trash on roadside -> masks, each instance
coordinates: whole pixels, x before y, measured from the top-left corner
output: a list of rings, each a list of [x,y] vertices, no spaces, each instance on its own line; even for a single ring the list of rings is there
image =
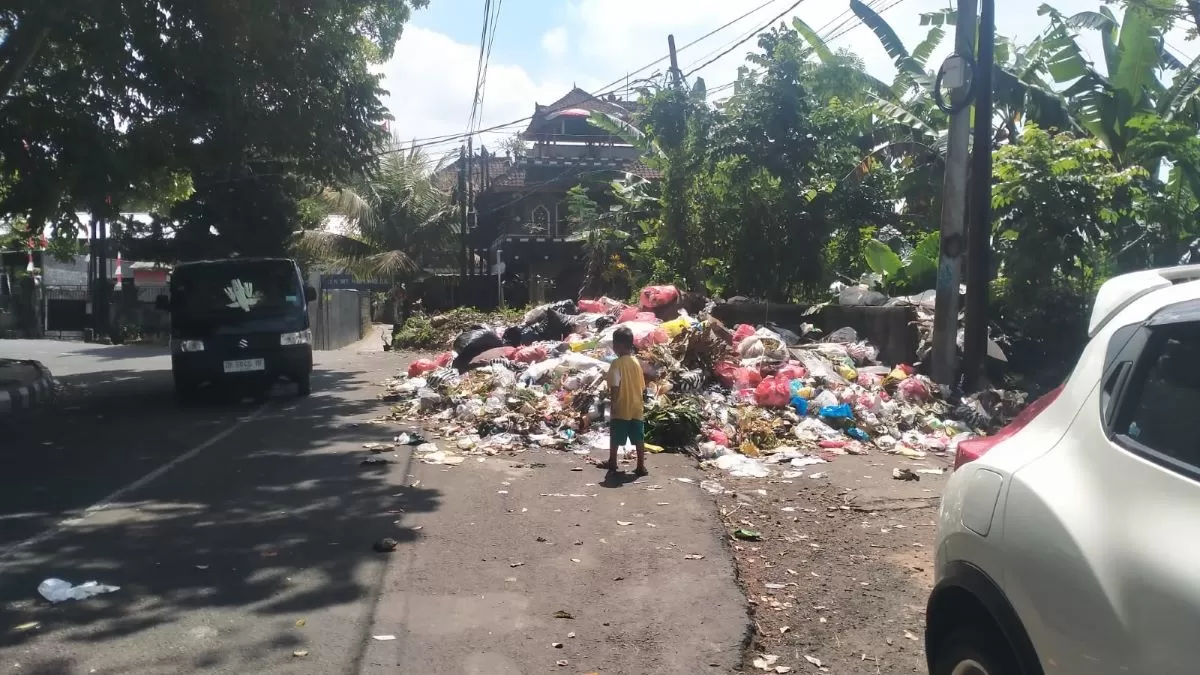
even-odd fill
[[[101,584],[95,581],[88,581],[77,586],[61,579],[49,578],[42,581],[37,588],[40,595],[51,603],[57,603],[69,600],[83,600],[98,595],[114,592],[120,590],[119,586]]]
[[[396,639],[395,635],[385,634],[383,635],[372,635],[373,639],[377,641],[392,641]]]
[[[511,456],[532,450],[590,455],[609,450],[606,368],[614,357],[610,341],[617,326],[630,328],[645,376],[645,438],[648,451],[684,452],[734,478],[797,477],[796,468],[846,455],[892,454],[917,459],[932,455],[950,458],[961,440],[995,431],[1021,410],[1024,394],[996,389],[965,397],[934,384],[911,364],[879,364],[879,350],[849,328],[838,329],[823,338],[811,326],[739,325],[728,327],[704,311],[695,317],[680,309],[682,296],[674,286],[648,286],[639,292],[637,308],[610,298],[566,300],[534,307],[516,324],[486,323],[496,318],[456,325],[452,351],[417,362],[384,383],[392,420],[423,420],[434,435],[453,440],[454,448],[442,456],[422,435],[404,431],[394,442],[414,446],[428,464],[455,464],[459,457]],[[892,303],[878,293],[844,288],[846,302]],[[915,304],[921,326],[927,320],[923,293]],[[720,484],[706,481],[700,487],[717,495],[726,492]],[[629,462],[629,450],[621,449],[619,460]]]
[[[892,475],[893,479],[905,481],[920,481],[920,476],[909,468],[893,468]]]
[[[395,551],[399,543],[395,539],[389,538],[384,538],[377,541],[373,544],[373,549],[377,552],[391,552]]]
[[[293,653],[293,657],[300,658],[305,657],[309,655],[309,650],[294,650]]]
[[[733,532],[733,536],[738,539],[748,541],[761,541],[761,534],[757,531],[741,528],[743,529],[738,529]]]
[[[576,618],[569,612],[564,610],[559,610],[554,613],[554,618],[559,619],[572,619]]]
[[[774,664],[778,661],[779,657],[778,655],[770,654],[765,654],[752,660],[752,666],[761,670],[773,670]]]

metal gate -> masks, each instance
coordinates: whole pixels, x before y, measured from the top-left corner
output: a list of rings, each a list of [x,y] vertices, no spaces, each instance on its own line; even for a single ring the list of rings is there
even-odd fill
[[[89,324],[89,306],[90,300],[88,286],[53,286],[43,288],[45,330],[48,337],[60,338],[81,336]]]

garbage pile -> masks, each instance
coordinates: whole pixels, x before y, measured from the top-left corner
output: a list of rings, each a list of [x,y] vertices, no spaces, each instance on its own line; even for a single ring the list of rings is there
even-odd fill
[[[680,307],[680,292],[670,285],[643,288],[636,307],[608,298],[568,300],[533,308],[514,325],[475,325],[456,336],[452,351],[411,363],[406,374],[386,381],[384,399],[393,402],[392,419],[429,419],[455,446],[448,452],[428,443],[418,448],[432,463],[455,464],[460,456],[517,453],[536,446],[587,455],[608,450],[605,373],[615,356],[611,349],[613,331],[620,325],[631,329],[647,381],[645,421],[647,449],[685,451],[735,476],[799,476],[844,454],[890,453],[913,458],[952,454],[960,440],[994,431],[1014,417],[1024,404],[1023,393],[995,390],[957,399],[906,364],[878,364],[877,349],[846,327],[824,337],[807,324],[795,332],[779,327],[736,325],[731,329],[703,313],[693,317]]]

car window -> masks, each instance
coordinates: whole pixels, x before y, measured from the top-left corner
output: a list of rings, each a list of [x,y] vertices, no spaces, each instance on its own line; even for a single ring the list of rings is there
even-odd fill
[[[1150,342],[1151,353],[1137,394],[1136,401],[1132,406],[1124,434],[1143,446],[1174,459],[1200,468],[1200,444],[1197,440],[1196,416],[1200,408],[1200,333],[1195,326],[1174,327],[1165,337]]]

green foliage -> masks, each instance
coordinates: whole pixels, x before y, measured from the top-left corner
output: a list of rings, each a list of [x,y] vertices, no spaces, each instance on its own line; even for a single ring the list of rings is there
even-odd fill
[[[344,232],[335,232],[313,229],[301,229],[296,235],[293,248],[328,269],[345,270],[369,279],[411,279],[438,256],[451,254],[454,236],[458,229],[454,219],[455,211],[449,194],[435,185],[432,176],[440,167],[431,164],[421,150],[394,147],[383,156],[375,169],[359,176],[339,188],[326,190],[319,196],[325,211],[345,218]]]
[[[407,350],[428,350],[441,348],[445,346],[446,342],[442,333],[434,329],[428,316],[422,315],[415,315],[409,317],[402,326],[393,336],[393,348]]]
[[[371,66],[389,57],[412,8],[426,0],[318,0],[302,3],[209,3],[184,0],[49,3],[14,0],[0,10],[0,162],[7,184],[0,192],[0,218],[24,215],[35,232],[48,224],[68,238],[76,237],[74,213],[80,209],[113,220],[119,212],[146,207],[162,217],[155,226],[133,234],[161,240],[175,228],[177,248],[158,251],[165,257],[194,251],[187,245],[199,242],[215,250],[280,253],[295,222],[299,202],[315,192],[311,185],[344,181],[372,164],[372,154],[384,139],[380,79]],[[222,239],[239,230],[227,244],[210,242],[209,228],[217,227]]]

